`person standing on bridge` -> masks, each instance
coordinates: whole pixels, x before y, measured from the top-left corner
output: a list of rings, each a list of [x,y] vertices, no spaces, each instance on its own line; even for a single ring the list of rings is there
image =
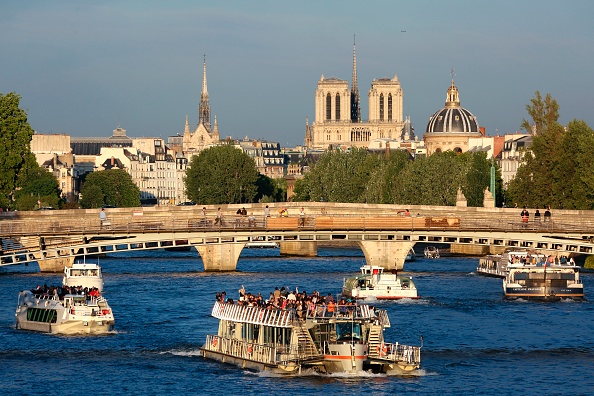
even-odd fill
[[[525,205],[521,213],[521,217],[523,225],[524,226],[528,223],[529,219],[529,213],[526,206]]]
[[[104,224],[107,220],[107,216],[104,208],[102,208],[99,216],[100,218],[101,226],[102,228]]]
[[[214,225],[218,225],[222,226],[222,212],[220,206],[217,211],[217,214]]]
[[[305,211],[304,207],[301,207],[300,212],[299,225],[301,226],[305,226]]]

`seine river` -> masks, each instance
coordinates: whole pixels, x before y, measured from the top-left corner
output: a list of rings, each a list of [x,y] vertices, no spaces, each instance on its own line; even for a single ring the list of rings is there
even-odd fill
[[[476,276],[477,258],[443,258],[435,260],[420,258],[404,267],[413,275],[422,296],[421,300],[377,303],[389,311],[392,327],[386,330],[387,340],[417,345],[423,335],[422,370],[408,377],[361,374],[355,377],[310,375],[288,378],[255,373],[201,358],[199,351],[207,333],[216,333],[217,321],[210,314],[216,291],[225,291],[234,298],[242,284],[251,292],[269,293],[276,285],[338,294],[345,276],[357,272],[364,258],[358,249],[320,249],[318,258],[283,258],[275,250],[245,250],[240,259],[237,273],[204,273],[196,252],[142,252],[124,253],[100,259],[105,279],[105,293],[116,316],[116,333],[99,337],[64,337],[14,330],[14,315],[18,291],[41,284],[59,284],[61,275],[39,273],[36,265],[0,268],[0,395],[150,395],[177,394],[241,395],[256,394],[297,396],[306,394],[393,395],[403,394],[446,395],[594,395],[594,273],[582,273],[587,300],[583,302],[564,301],[555,303],[505,301],[502,297],[501,280]]]

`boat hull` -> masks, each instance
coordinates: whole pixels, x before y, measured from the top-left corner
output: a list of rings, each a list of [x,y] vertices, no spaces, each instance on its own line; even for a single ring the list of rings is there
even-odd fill
[[[23,320],[17,318],[16,328],[19,329],[53,334],[70,335],[98,335],[107,334],[114,330],[114,320],[94,320],[90,321],[76,320],[68,321],[60,323],[46,323],[29,321],[25,319]]]
[[[562,288],[540,287],[508,287],[510,286],[504,288],[504,294],[507,299],[514,299],[521,298],[526,299],[548,301],[556,301],[562,299],[574,299],[579,300],[584,299],[584,295],[583,288],[579,287],[573,288]]]
[[[224,363],[233,365],[253,371],[264,372],[270,372],[275,374],[290,375],[294,375],[299,373],[301,369],[300,365],[291,364],[283,365],[273,364],[269,364],[237,356],[207,349],[203,347],[201,351],[204,358],[210,359]]]

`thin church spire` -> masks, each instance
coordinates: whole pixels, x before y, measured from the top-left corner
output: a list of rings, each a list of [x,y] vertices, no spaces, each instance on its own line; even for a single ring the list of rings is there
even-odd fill
[[[351,122],[355,122],[357,123],[361,121],[360,114],[360,98],[359,94],[357,78],[356,55],[356,43],[355,39],[356,37],[354,34],[353,49],[353,70],[352,75],[351,98]]]
[[[199,110],[199,116],[198,125],[203,124],[208,132],[211,133],[210,110],[209,97],[207,89],[206,64],[206,56],[204,53],[203,74],[202,89],[200,97]]]

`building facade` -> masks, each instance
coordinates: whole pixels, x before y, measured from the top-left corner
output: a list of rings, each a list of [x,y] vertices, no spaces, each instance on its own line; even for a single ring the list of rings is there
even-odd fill
[[[351,90],[347,81],[335,77],[325,78],[323,74],[318,82],[315,94],[315,120],[310,126],[307,120],[304,144],[307,149],[326,149],[332,147],[368,147],[371,141],[378,139],[402,139],[404,123],[403,116],[403,90],[396,74],[393,78],[382,78],[374,80],[369,91],[368,114],[368,121],[361,121],[360,101],[357,78],[356,61],[356,51],[354,47],[353,54],[353,72]]]

